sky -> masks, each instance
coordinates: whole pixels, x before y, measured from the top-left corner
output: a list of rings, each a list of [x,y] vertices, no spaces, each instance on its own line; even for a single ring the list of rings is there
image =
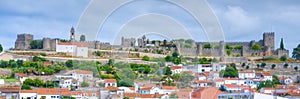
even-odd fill
[[[280,38],[284,38],[285,46],[290,51],[300,43],[299,35],[300,31],[300,9],[300,1],[296,0],[208,0],[208,3],[212,10],[215,14],[223,30],[226,41],[240,41],[247,42],[253,40],[259,41],[258,40],[262,39],[263,32],[275,32],[275,45],[278,49],[280,42]],[[41,39],[44,37],[69,39],[69,29],[73,26],[76,28],[81,17],[85,10],[90,4],[90,0],[20,0],[0,0],[0,42],[4,47],[4,49],[8,49],[14,47],[14,43],[18,34],[25,33],[33,34],[35,39]],[[201,24],[198,24],[192,16],[180,7],[167,3],[162,0],[139,0],[138,2],[132,3],[121,7],[114,12],[107,20],[102,29],[97,36],[96,40],[99,40],[105,42],[112,42],[112,38],[116,36],[116,34],[129,19],[141,13],[157,13],[169,16],[183,26],[187,31],[191,33],[191,37],[198,41],[207,41],[206,35],[201,27]],[[165,29],[176,30],[171,27],[163,26]],[[143,24],[142,27],[152,27]],[[153,36],[154,39],[157,36]]]

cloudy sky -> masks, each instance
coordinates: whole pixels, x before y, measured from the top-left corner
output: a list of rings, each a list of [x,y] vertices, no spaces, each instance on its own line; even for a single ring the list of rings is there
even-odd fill
[[[217,17],[223,30],[226,41],[243,41],[258,40],[262,39],[262,33],[272,31],[276,33],[275,43],[278,47],[280,38],[284,38],[286,47],[286,48],[290,50],[300,43],[299,35],[300,31],[300,1],[296,0],[220,0],[208,0],[208,3]],[[34,34],[35,39],[40,39],[44,37],[59,38],[68,39],[71,26],[77,27],[79,21],[81,16],[89,4],[90,0],[42,0],[0,0],[0,43],[7,49],[13,47],[17,34],[26,33]],[[122,27],[129,18],[142,12],[163,14],[171,17],[185,27],[192,35],[192,37],[198,41],[206,41],[205,36],[201,27],[190,15],[180,8],[168,3],[163,3],[163,0],[140,0],[139,2],[122,7],[122,9],[118,9],[104,24],[103,29],[99,33],[97,40],[108,42],[112,42],[111,38],[115,36],[115,32]]]

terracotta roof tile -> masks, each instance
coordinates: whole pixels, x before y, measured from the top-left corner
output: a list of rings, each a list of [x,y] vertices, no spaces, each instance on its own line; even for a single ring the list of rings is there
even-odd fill
[[[37,94],[42,95],[56,95],[61,94],[65,96],[70,96],[70,92],[68,88],[37,88],[36,91],[37,89]]]
[[[14,74],[20,77],[28,77],[28,75],[23,73],[16,73]]]
[[[172,66],[171,69],[172,70],[178,69],[182,69],[182,66]]]
[[[74,73],[81,74],[93,74],[93,72],[92,71],[82,70],[74,70]]]
[[[19,93],[20,89],[20,87],[0,87],[0,92],[5,93]]]
[[[88,44],[87,43],[77,42],[59,42],[56,44],[61,45],[76,45],[78,47],[88,47]]]
[[[162,89],[165,90],[177,90],[177,87],[175,86],[162,86]]]
[[[118,81],[115,79],[105,79],[105,81],[104,79],[105,83],[116,83]]]

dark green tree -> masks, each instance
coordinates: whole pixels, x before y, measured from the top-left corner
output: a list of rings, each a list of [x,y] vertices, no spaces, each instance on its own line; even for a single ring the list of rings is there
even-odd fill
[[[179,53],[176,51],[172,53],[172,57],[176,58],[179,57]]]
[[[296,66],[295,65],[294,70],[298,72],[298,66]]]
[[[257,90],[261,90],[260,89],[265,87],[267,88],[271,88],[276,86],[275,85],[272,81],[268,80],[266,81],[261,81],[258,86],[257,89]]]
[[[272,64],[271,67],[273,69],[277,66],[274,64]]]
[[[99,51],[95,51],[93,54],[97,56],[101,56],[102,54],[103,53]]]
[[[143,55],[142,60],[147,61],[151,60],[150,59],[150,57],[148,56],[144,56]]]
[[[208,44],[204,44],[203,47],[203,48],[207,48],[208,49],[212,48],[211,44],[207,43]]]
[[[164,74],[170,76],[172,73],[171,68],[168,66],[167,65],[164,69]]]
[[[167,45],[167,40],[163,40],[163,46],[166,47]]]
[[[31,49],[42,49],[43,47],[43,41],[41,40],[34,40],[30,42],[30,45]]]
[[[174,64],[181,64],[182,62],[181,63],[181,58],[179,57],[180,58],[175,58],[173,61]]]
[[[281,62],[282,61],[286,61],[287,59],[287,55],[284,55],[280,57]]]
[[[168,56],[165,57],[165,61],[170,62],[174,61],[173,60],[173,57],[172,57],[168,55]]]
[[[114,62],[114,59],[109,59],[108,64],[109,66],[113,66]]]
[[[3,50],[3,48],[1,44],[0,45],[0,54]]]
[[[263,63],[262,61],[261,66],[263,69],[266,65],[266,63],[264,62]]]
[[[297,59],[295,60],[300,60],[300,44],[297,44],[299,45],[295,48],[293,50],[292,54],[292,58]]]
[[[237,77],[238,75],[238,71],[235,66],[236,65],[231,64],[231,65],[226,67],[224,73],[224,77]]]
[[[250,68],[248,64],[246,67],[246,69],[249,69]]]
[[[284,46],[284,42],[282,37],[280,43],[280,48],[281,50],[285,50]]]
[[[25,84],[24,83],[21,87],[21,90],[32,90],[30,86]]]
[[[285,67],[283,68],[288,68],[289,64],[285,63],[283,66]]]
[[[80,37],[80,41],[83,42],[87,41],[86,40],[85,35],[81,35]]]

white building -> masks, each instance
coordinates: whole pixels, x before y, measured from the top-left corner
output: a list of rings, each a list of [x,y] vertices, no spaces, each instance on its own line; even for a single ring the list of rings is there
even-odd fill
[[[23,73],[15,73],[15,78],[19,80],[20,80],[21,83],[23,83],[28,77],[29,76]]]
[[[181,73],[183,69],[182,70],[182,66],[173,66],[171,67],[172,75],[174,74]]]
[[[20,99],[36,99],[37,93],[37,91],[35,90],[21,90],[19,94]]]
[[[93,79],[93,72],[92,71],[80,70],[73,70],[72,77],[73,75],[73,79],[74,78],[80,82],[84,82],[82,81],[89,79]]]
[[[244,79],[249,78],[255,78],[255,71],[253,70],[245,70],[243,71],[239,71],[238,75],[240,76],[238,77]]]
[[[209,72],[213,70],[213,68],[211,64],[198,64],[198,73],[200,73]]]
[[[246,80],[245,79],[231,78],[224,78],[224,84],[230,84],[241,85],[245,85],[246,84]]]
[[[61,99],[62,96],[70,96],[71,94],[71,93],[68,88],[38,88],[36,89],[37,93],[37,97],[36,95],[37,98],[35,99]]]
[[[104,86],[106,87],[110,86],[117,87],[117,83],[116,79],[105,79],[104,82]]]
[[[65,80],[61,80],[60,84],[59,84],[61,88],[71,88],[71,84],[74,88],[77,88],[79,86],[79,82],[77,80],[73,79],[67,79]]]
[[[88,45],[87,43],[71,42],[56,42],[56,52],[60,52],[67,53],[69,55],[80,57],[88,57]]]

